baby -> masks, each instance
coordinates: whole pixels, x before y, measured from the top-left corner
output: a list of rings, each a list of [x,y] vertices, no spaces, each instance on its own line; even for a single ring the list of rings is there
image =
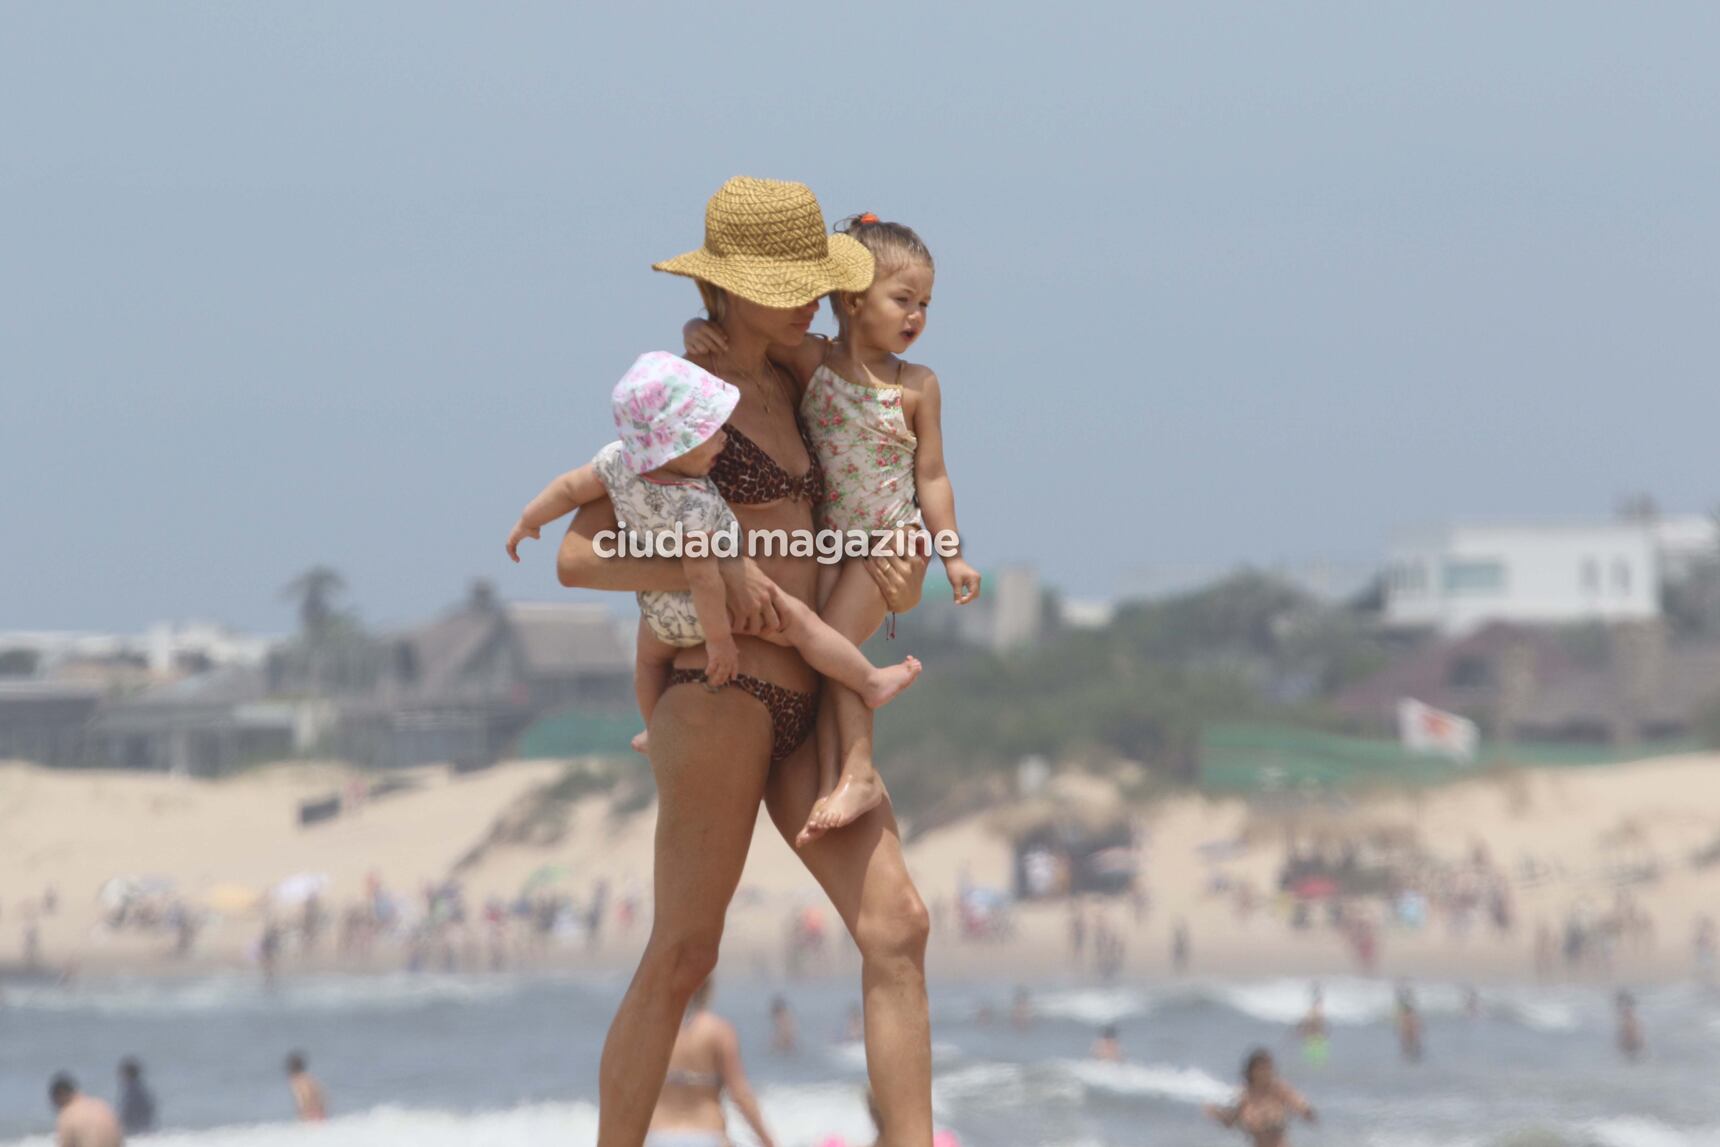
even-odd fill
[[[646,724],[669,684],[674,660],[680,650],[704,644],[708,656],[704,676],[708,686],[766,684],[737,674],[739,653],[728,620],[725,588],[719,568],[720,536],[742,537],[738,522],[708,475],[727,438],[722,427],[740,398],[738,389],[686,360],[662,351],[642,355],[612,391],[612,409],[621,438],[604,447],[590,464],[561,475],[528,504],[507,539],[507,553],[517,563],[519,542],[540,537],[542,526],[606,495],[612,500],[620,529],[658,541],[679,534],[689,591],[640,591],[637,596],[642,614],[636,658],[636,696]],[[914,682],[922,667],[912,656],[891,667],[875,668],[856,647],[796,598],[779,592],[774,600],[783,628],[765,639],[796,648],[814,670],[856,691],[872,709],[885,704]],[[635,749],[647,751],[643,732],[632,741]]]

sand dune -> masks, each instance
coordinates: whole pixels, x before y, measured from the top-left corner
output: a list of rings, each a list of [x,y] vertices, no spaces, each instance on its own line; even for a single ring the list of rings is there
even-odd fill
[[[602,878],[619,894],[649,898],[654,829],[653,809],[621,817],[602,796],[567,805],[563,829],[521,843],[497,839],[496,826],[516,824],[562,769],[553,762],[519,762],[463,777],[435,768],[410,774],[418,786],[325,824],[299,827],[298,803],[340,791],[353,774],[334,764],[282,764],[216,783],[133,773],[52,771],[21,764],[0,765],[0,962],[17,958],[25,906],[52,884],[60,894],[60,911],[43,921],[42,941],[49,961],[118,964],[158,955],[164,941],[107,937],[99,927],[98,889],[112,875],[145,874],[170,878],[191,896],[225,882],[262,889],[295,872],[326,872],[335,901],[356,894],[371,871],[405,892],[458,869],[473,896],[511,895],[543,865],[561,866],[566,889],[580,899]],[[1689,929],[1697,913],[1720,909],[1720,867],[1697,871],[1688,859],[1720,834],[1720,755],[1701,755],[1604,768],[1529,771],[1488,776],[1420,795],[1391,795],[1358,802],[1341,817],[1416,833],[1433,852],[1456,858],[1483,841],[1497,863],[1512,871],[1525,856],[1558,875],[1516,892],[1523,929],[1511,940],[1387,937],[1394,968],[1519,977],[1529,972],[1529,936],[1537,922],[1555,923],[1573,903],[1610,904],[1618,865],[1658,861],[1664,878],[1635,890],[1660,930],[1658,944],[1636,970],[1671,975],[1686,969]],[[1207,892],[1214,871],[1267,890],[1282,856],[1281,825],[1258,834],[1253,846],[1215,868],[1201,857],[1200,845],[1239,837],[1260,822],[1242,802],[1180,796],[1137,810],[1149,841],[1147,883],[1154,906],[1150,922],[1130,935],[1130,969],[1160,971],[1173,920],[1188,920],[1204,970],[1242,973],[1343,968],[1345,953],[1325,935],[1292,936],[1274,919],[1239,922],[1230,901]],[[764,959],[778,946],[787,912],[820,900],[816,885],[761,811],[725,947]],[[909,847],[909,861],[927,899],[945,911],[962,875],[979,884],[1008,887],[1011,852],[983,814],[926,835]],[[940,937],[933,960],[948,969],[1066,969],[1063,907],[1023,911],[1021,939],[1009,949],[961,949]],[[211,930],[201,950],[210,960],[241,961],[257,930],[254,916]],[[609,955],[624,962],[642,929]]]

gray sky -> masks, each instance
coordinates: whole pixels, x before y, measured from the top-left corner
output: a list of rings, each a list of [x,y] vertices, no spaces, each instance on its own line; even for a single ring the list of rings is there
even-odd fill
[[[686,5],[340,3],[7,5],[0,35],[0,627],[133,628],[169,616],[287,629],[279,587],[316,561],[341,569],[365,618],[390,623],[439,610],[482,574],[516,598],[556,598],[548,539],[516,570],[500,544],[526,498],[611,437],[606,391],[640,350],[675,346],[695,292],[647,264],[699,244],[704,199],[732,173],[808,181],[832,218],[869,209],[919,228],[940,264],[931,329],[915,353],[944,379],[948,454],[969,552],[982,567],[1029,558],[1073,594],[1108,595],[1138,566],[1374,558],[1399,527],[1448,517],[1605,515],[1621,494],[1642,488],[1678,510],[1720,502],[1713,458],[1720,408],[1714,335],[1720,263],[1720,9],[1700,4],[1069,6],[1044,4]]]

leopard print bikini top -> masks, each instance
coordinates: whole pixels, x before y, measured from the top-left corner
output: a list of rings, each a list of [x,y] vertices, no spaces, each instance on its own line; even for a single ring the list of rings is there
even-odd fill
[[[811,461],[807,470],[798,477],[790,475],[766,452],[732,424],[724,425],[728,440],[708,474],[725,500],[732,505],[754,505],[789,498],[819,503],[825,494],[825,477],[816,452],[803,426],[797,418],[796,424]]]

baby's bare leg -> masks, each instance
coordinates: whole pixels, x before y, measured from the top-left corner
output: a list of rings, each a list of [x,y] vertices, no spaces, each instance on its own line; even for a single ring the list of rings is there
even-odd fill
[[[657,703],[667,689],[669,677],[677,650],[656,637],[642,616],[641,616],[636,643],[635,690],[637,703],[647,728]],[[641,732],[632,739],[632,748],[641,753],[647,752],[647,733]]]
[[[780,593],[776,603],[783,624],[779,635],[772,639],[797,648],[809,665],[828,680],[842,684],[855,691],[869,708],[877,708],[887,703],[914,682],[921,670],[920,662],[911,656],[892,666],[874,667],[856,645],[797,599]]]

